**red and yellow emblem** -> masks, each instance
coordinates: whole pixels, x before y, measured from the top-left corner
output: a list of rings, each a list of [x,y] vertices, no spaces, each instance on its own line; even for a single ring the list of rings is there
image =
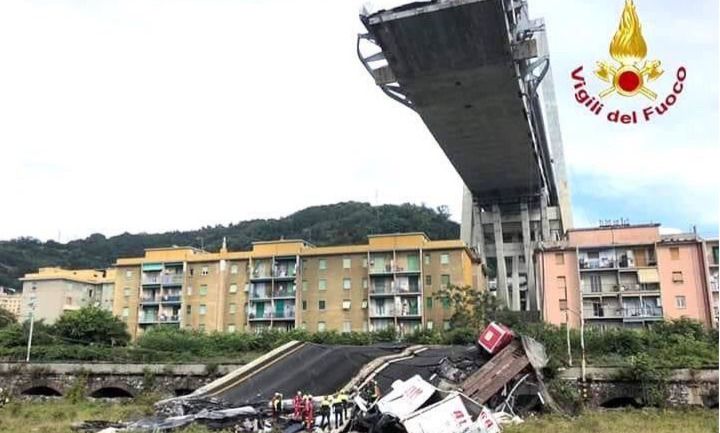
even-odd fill
[[[618,64],[609,63],[604,61],[598,61],[595,75],[602,80],[611,83],[611,87],[600,92],[599,96],[603,98],[613,93],[617,93],[626,97],[634,96],[639,93],[652,100],[658,97],[656,93],[646,87],[646,83],[655,80],[663,74],[659,60],[645,60],[647,53],[647,45],[642,35],[641,26],[635,7],[632,0],[626,0],[619,27],[611,42],[609,50],[611,56]]]

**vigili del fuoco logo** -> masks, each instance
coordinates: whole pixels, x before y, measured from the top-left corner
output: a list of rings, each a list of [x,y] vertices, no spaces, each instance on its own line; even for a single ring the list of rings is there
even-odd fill
[[[633,0],[626,0],[618,28],[610,44],[609,53],[612,60],[599,60],[593,72],[595,77],[604,82],[605,88],[596,97],[588,91],[582,65],[572,71],[571,76],[574,83],[575,100],[595,115],[604,117],[610,122],[626,124],[634,124],[650,121],[656,117],[664,115],[677,101],[682,92],[687,72],[684,66],[679,67],[675,74],[675,81],[670,94],[659,100],[652,83],[664,74],[660,59],[647,59],[648,49],[642,33],[641,24]],[[613,98],[638,98],[651,103],[640,109],[630,111],[612,108]]]

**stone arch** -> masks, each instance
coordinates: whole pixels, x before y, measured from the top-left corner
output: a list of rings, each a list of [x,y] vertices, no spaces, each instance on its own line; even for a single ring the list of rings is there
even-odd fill
[[[62,392],[58,388],[51,384],[47,383],[36,383],[25,387],[21,392],[20,395],[24,396],[35,397],[62,397]]]
[[[105,384],[97,386],[92,391],[88,393],[88,396],[92,398],[132,398],[135,396],[133,392],[124,385],[116,383],[109,384]]]
[[[175,397],[179,397],[188,395],[195,391],[194,389],[185,387],[179,387],[174,390]]]
[[[628,407],[639,408],[644,406],[634,397],[630,396],[614,396],[606,400],[599,405],[604,408],[619,408]]]

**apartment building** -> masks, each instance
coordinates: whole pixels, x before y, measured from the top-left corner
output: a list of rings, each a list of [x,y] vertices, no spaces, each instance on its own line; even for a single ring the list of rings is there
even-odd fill
[[[12,313],[16,317],[20,317],[21,294],[17,294],[7,291],[2,287],[0,287],[0,308],[1,308]]]
[[[541,312],[545,321],[556,324],[568,324],[572,327],[578,327],[583,319],[586,325],[602,328],[643,326],[655,321],[688,317],[710,326],[711,322],[704,250],[702,241],[696,234],[660,235],[659,224],[619,225],[569,230],[565,240],[540,246],[535,255],[536,269],[541,300]]]
[[[253,331],[268,328],[287,330],[300,327],[313,331],[337,330],[342,332],[378,330],[393,326],[403,333],[422,328],[449,327],[450,307],[434,298],[437,291],[450,284],[484,289],[482,270],[478,258],[459,240],[430,241],[422,232],[369,236],[367,245],[317,247],[302,240],[283,240],[253,243],[251,251],[230,251],[224,246],[216,253],[185,247],[146,249],[144,257],[118,259],[115,283],[114,313],[126,321],[131,334],[136,337],[151,326],[172,326],[210,331]]]
[[[714,238],[715,239],[709,239],[704,242],[704,252],[706,259],[706,276],[709,288],[709,293],[708,295],[712,313],[713,326],[717,328],[719,321],[719,292],[720,288],[719,283],[719,273],[718,266],[719,262],[718,239]]]
[[[43,320],[47,323],[53,323],[66,311],[79,309],[85,306],[94,305],[112,311],[112,304],[114,288],[115,274],[115,269],[93,269],[71,270],[55,267],[45,267],[39,269],[37,273],[26,274],[22,279],[23,287],[19,317],[21,321],[27,319],[32,304],[34,303],[34,316],[36,320]]]

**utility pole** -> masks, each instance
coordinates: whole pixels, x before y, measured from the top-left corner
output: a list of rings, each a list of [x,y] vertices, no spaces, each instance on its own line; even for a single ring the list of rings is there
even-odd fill
[[[30,362],[30,358],[32,341],[34,325],[34,312],[36,305],[36,296],[34,292],[30,296],[30,300],[28,306],[30,307],[29,314],[30,325],[29,330],[26,361],[28,363]]]

